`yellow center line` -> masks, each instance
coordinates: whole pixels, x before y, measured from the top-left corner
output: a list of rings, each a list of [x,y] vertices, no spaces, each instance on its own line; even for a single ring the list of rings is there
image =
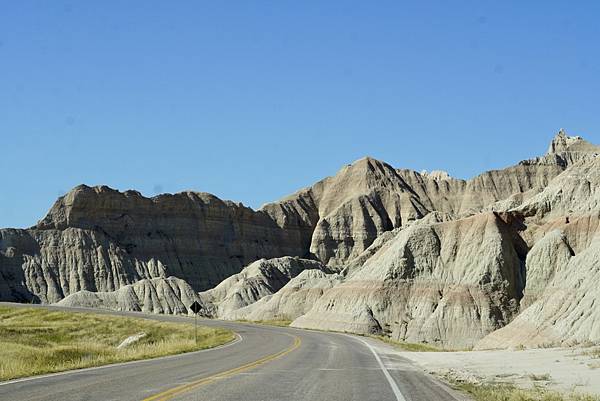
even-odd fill
[[[164,401],[169,400],[176,396],[220,379],[228,378],[238,373],[246,371],[281,357],[294,351],[301,345],[300,337],[294,336],[294,342],[292,346],[284,350],[274,354],[269,355],[255,361],[249,363],[229,370],[223,371],[207,377],[188,383],[167,390],[144,399],[143,401]]]

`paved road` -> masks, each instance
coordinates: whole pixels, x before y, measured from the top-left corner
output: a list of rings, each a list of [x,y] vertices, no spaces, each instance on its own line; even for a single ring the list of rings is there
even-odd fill
[[[215,349],[150,360],[107,366],[0,383],[0,400],[54,400],[58,401],[91,400],[140,400],[153,401],[176,400],[229,401],[278,401],[282,400],[307,401],[447,401],[464,399],[414,366],[407,360],[397,356],[384,344],[377,341],[348,335],[211,320],[201,320],[202,325],[224,327],[234,330],[239,336],[235,342]],[[186,317],[101,311],[93,310],[98,312],[141,317],[164,321],[192,321]],[[73,311],[89,312],[89,310],[69,308]]]

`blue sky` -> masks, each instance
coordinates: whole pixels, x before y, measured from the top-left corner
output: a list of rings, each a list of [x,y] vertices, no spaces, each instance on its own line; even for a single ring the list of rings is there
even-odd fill
[[[57,197],[80,183],[138,190],[146,195],[190,189],[208,192],[255,207],[288,194],[338,170],[343,165],[368,154],[398,167],[447,170],[456,177],[469,178],[485,170],[503,167],[544,152],[552,136],[560,127],[600,144],[600,23],[600,2],[508,1],[328,2],[78,1],[0,1],[0,167],[2,183],[0,194],[0,227],[27,227],[42,218]]]

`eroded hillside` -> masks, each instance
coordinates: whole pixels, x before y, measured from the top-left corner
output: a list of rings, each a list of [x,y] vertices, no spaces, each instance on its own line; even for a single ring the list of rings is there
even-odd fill
[[[449,348],[527,346],[600,341],[600,325],[598,281],[600,214],[600,149],[579,137],[569,137],[561,130],[551,142],[547,153],[501,170],[488,171],[469,180],[456,179],[441,171],[429,173],[396,168],[368,156],[344,167],[337,174],[257,211],[204,193],[189,192],[146,198],[134,191],[121,192],[104,187],[79,186],[58,200],[45,218],[29,230],[0,229],[0,300],[33,301],[166,313],[187,313],[187,305],[195,299],[203,304],[204,315],[229,319],[290,319],[294,326],[387,335],[400,340],[430,343]]]

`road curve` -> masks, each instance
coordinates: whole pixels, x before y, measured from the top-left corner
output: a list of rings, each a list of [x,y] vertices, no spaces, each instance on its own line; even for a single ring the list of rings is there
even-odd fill
[[[337,333],[320,332],[214,320],[200,320],[201,325],[229,328],[238,334],[238,339],[232,343],[213,349],[161,358],[72,371],[0,383],[0,400],[58,400],[63,401],[88,400],[137,400],[153,401],[176,400],[229,401],[275,401],[286,400],[309,401],[449,401],[465,399],[414,366],[409,361],[394,354],[389,347],[379,341]],[[160,321],[193,322],[187,317],[85,309],[49,307],[68,311],[103,313],[146,318]]]

